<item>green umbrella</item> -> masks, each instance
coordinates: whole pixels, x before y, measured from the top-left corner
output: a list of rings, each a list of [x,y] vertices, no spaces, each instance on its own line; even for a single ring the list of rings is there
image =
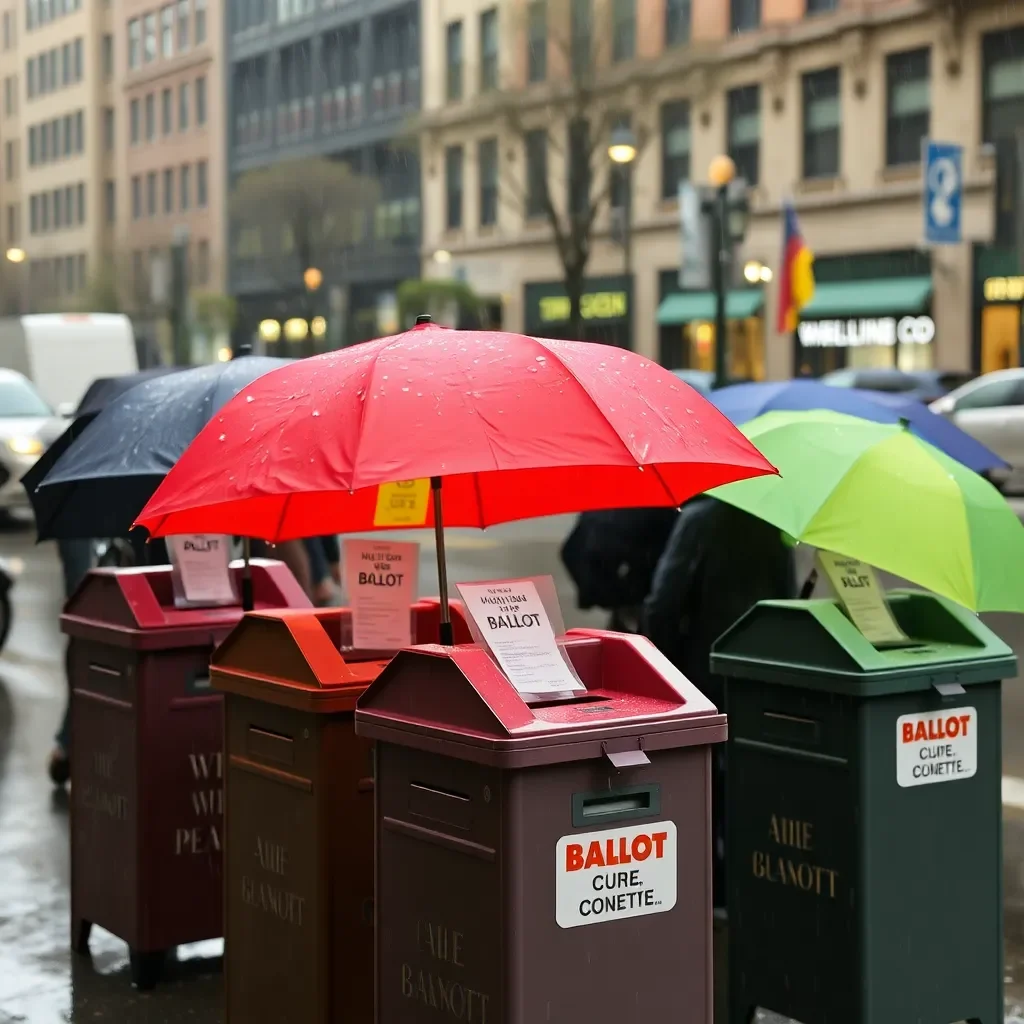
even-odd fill
[[[1006,501],[989,482],[900,426],[879,424],[828,411],[777,411],[760,416],[740,428],[782,474],[734,483],[714,489],[709,493],[772,524],[800,542],[856,558],[950,598],[975,611],[1024,611],[1024,527]]]

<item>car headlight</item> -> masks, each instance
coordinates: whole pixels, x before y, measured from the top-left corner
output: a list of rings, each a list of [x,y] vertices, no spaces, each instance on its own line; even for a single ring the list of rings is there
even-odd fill
[[[42,454],[44,449],[43,443],[36,437],[15,437],[8,439],[7,444],[10,450],[15,454],[21,456],[38,456]]]

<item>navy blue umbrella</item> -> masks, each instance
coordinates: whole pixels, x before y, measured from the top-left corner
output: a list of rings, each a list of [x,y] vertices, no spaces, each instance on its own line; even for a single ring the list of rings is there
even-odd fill
[[[967,467],[979,473],[1007,467],[1006,463],[996,454],[948,420],[935,414],[917,400],[901,394],[832,387],[815,381],[791,380],[793,381],[739,384],[712,391],[708,397],[734,424],[741,425],[768,411],[829,410],[880,423],[896,423],[906,419],[912,432]]]
[[[133,522],[164,477],[205,424],[231,398],[258,377],[291,361],[250,355],[227,362],[197,367],[147,379],[119,395],[102,409],[88,425],[75,436],[41,479],[25,481],[35,513],[39,540],[127,536]]]

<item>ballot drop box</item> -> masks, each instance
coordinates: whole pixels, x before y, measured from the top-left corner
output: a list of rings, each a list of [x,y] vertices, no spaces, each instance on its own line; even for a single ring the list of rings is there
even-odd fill
[[[878,650],[856,629],[836,600],[760,602],[717,641],[711,670],[725,678],[729,725],[726,811],[729,942],[729,1018],[747,1024],[758,1006],[808,1024],[947,1024],[954,1021],[1003,1021],[1000,681],[1015,674],[1016,662],[1009,648],[969,611],[927,592],[893,591],[888,604],[908,642]]]
[[[229,1024],[335,1024],[370,1024],[373,1016],[373,766],[371,741],[353,733],[355,700],[380,673],[394,652],[339,650],[352,635],[350,610],[346,609],[265,611],[247,614],[215,652],[211,666],[212,686],[224,693],[226,725],[225,841],[225,959],[226,1019]],[[440,615],[436,598],[412,604],[412,636],[418,640],[436,640]],[[457,603],[451,608],[455,640],[469,641],[469,632]]]
[[[632,1024],[660,1020],[706,1024],[711,1020],[710,744],[725,740],[725,718],[645,638],[594,630],[570,630],[559,642],[585,689],[572,697],[527,703],[480,645],[426,646],[399,652],[357,702],[356,734],[376,741],[376,1021],[433,1024],[442,1019],[488,1024],[534,1024],[544,1021]]]
[[[90,927],[95,923],[128,942],[133,980],[142,988],[157,981],[165,952],[176,945],[222,936],[223,699],[210,688],[210,652],[240,620],[242,607],[176,608],[170,566],[92,570],[65,606],[60,625],[69,638],[68,663],[71,690],[71,943],[76,952],[87,952]],[[255,607],[309,607],[308,599],[290,572],[280,561],[252,560],[251,570]],[[240,591],[241,567],[232,567]]]

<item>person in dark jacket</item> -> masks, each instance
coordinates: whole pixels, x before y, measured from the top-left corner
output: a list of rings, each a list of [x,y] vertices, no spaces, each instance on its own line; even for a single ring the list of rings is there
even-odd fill
[[[314,602],[321,606],[328,605],[335,596],[335,585],[341,586],[340,557],[340,547],[337,536],[329,536],[306,538],[304,542],[309,559]]]
[[[777,528],[713,497],[700,495],[683,506],[655,570],[651,590],[644,603],[643,620],[645,634],[720,710],[726,710],[722,680],[712,675],[709,666],[712,644],[759,600],[796,597],[794,556]],[[724,851],[724,743],[714,747],[712,790],[713,835],[715,840],[714,901],[716,908],[725,906]]]

